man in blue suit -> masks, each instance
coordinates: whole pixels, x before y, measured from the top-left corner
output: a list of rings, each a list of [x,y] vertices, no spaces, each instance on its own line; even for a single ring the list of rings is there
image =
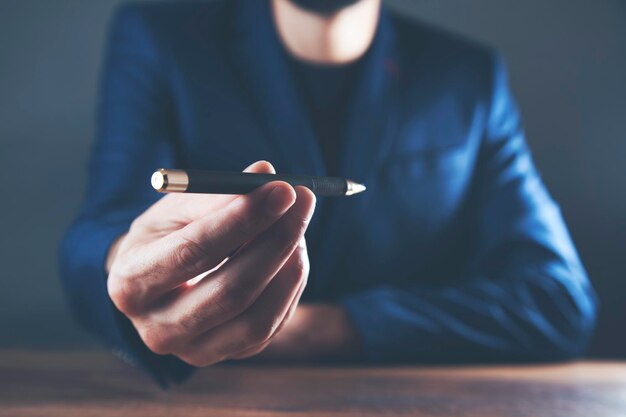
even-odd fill
[[[114,18],[103,76],[97,141],[90,164],[88,193],[81,213],[68,232],[61,248],[62,276],[77,318],[126,359],[146,369],[163,385],[183,380],[197,366],[254,356],[267,360],[450,361],[515,361],[564,359],[581,354],[592,330],[595,316],[595,297],[557,207],[546,190],[532,162],[501,59],[489,49],[449,33],[407,20],[382,9],[379,0],[220,0],[209,2],[142,3],[123,7]],[[345,176],[367,184],[367,191],[355,197],[316,200],[309,190],[274,181],[245,196],[169,195],[161,199],[149,186],[149,175],[158,167],[235,170],[257,160],[248,171]]]

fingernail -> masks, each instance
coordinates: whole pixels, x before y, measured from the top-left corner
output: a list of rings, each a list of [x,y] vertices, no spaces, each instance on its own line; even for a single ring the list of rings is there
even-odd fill
[[[295,194],[290,188],[283,186],[276,186],[270,191],[265,200],[265,207],[269,214],[275,216],[281,215],[285,213],[293,204],[295,200],[294,195]]]

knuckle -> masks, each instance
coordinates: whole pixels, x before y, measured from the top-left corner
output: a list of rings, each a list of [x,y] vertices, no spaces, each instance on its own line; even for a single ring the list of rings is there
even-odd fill
[[[178,321],[179,326],[185,334],[190,335],[196,335],[201,331],[203,324],[206,320],[205,316],[201,310],[196,308],[197,309],[191,309],[181,316]]]
[[[129,234],[132,233],[143,230],[145,222],[144,218],[145,218],[146,213],[144,212],[135,218],[131,223],[129,227]]]
[[[273,241],[272,245],[277,248],[277,254],[282,257],[285,257],[290,255],[298,245],[300,238],[300,236],[296,233],[289,227],[286,227],[281,230],[277,231],[277,233],[272,237]]]
[[[145,326],[141,326],[138,330],[140,336],[146,346],[153,352],[160,355],[163,355],[171,353],[173,349],[173,337],[168,336],[168,332],[164,332],[160,327],[149,325]]]
[[[296,257],[293,266],[296,277],[297,275],[298,283],[302,283],[307,280],[310,270],[310,265],[307,255],[302,253],[302,250],[297,249],[299,252]]]
[[[279,319],[273,315],[267,315],[264,317],[262,316],[250,322],[247,327],[246,338],[249,345],[257,345],[265,342],[271,338],[279,324]]]
[[[204,361],[200,358],[194,355],[178,355],[179,359],[180,359],[189,365],[195,367],[204,367],[205,365]]]
[[[306,249],[302,246],[301,242],[306,229],[307,223],[302,221],[297,217],[291,217],[276,237],[281,244],[285,253],[288,253],[294,250],[301,251],[300,256],[306,257]]]
[[[212,365],[219,362],[224,359],[214,357],[200,352],[190,352],[182,354],[176,356],[180,359],[189,365],[195,367],[200,368]]]
[[[146,302],[149,289],[147,283],[148,279],[143,279],[142,275],[119,279],[113,279],[111,284],[107,283],[110,298],[121,312],[129,316],[137,316],[141,314],[142,307]]]
[[[245,356],[248,357],[254,356],[259,354],[263,351],[269,346],[270,342],[268,341],[266,341],[249,352],[247,352],[249,353]]]
[[[295,289],[306,286],[308,281],[308,268],[307,271],[301,270],[302,271],[296,273],[294,280],[295,281],[293,287]]]
[[[113,274],[109,274],[109,276],[107,279],[107,290],[109,297],[120,310],[122,310],[122,305],[125,304],[126,300],[128,297],[128,292],[126,288],[120,280]]]
[[[251,292],[244,287],[238,288],[228,284],[221,284],[215,291],[212,298],[214,308],[222,318],[228,318],[236,316],[245,310],[252,302],[252,297]]]
[[[266,349],[269,344],[269,342],[265,342],[258,346],[252,347],[245,351],[241,353],[239,353],[232,357],[233,359],[237,359],[239,360],[243,359],[250,358],[259,354],[264,350]]]
[[[182,236],[180,244],[175,249],[171,251],[171,262],[185,270],[193,270],[195,266],[199,261],[208,256],[206,249],[199,243],[188,237]]]
[[[297,247],[299,240],[299,236],[291,234],[286,236],[284,240],[284,244],[282,256],[288,256],[293,253],[295,247]]]
[[[123,313],[128,314],[132,314],[135,309],[136,290],[134,289],[133,280],[121,275],[111,272],[107,280],[107,291],[110,298],[116,307]]]
[[[295,212],[289,217],[291,226],[301,234],[306,230],[310,222],[311,218],[308,213],[303,213]]]
[[[180,358],[185,362],[190,365],[194,367],[201,368],[209,365],[206,361],[193,357],[191,358]]]
[[[111,265],[111,269],[109,273],[108,279],[110,280],[114,279],[119,280],[126,280],[131,277],[134,273],[133,269],[124,256],[117,256],[114,263]]]

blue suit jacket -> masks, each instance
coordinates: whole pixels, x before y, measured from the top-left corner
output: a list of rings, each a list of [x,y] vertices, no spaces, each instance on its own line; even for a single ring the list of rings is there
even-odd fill
[[[307,233],[312,268],[304,300],[341,303],[359,328],[367,361],[434,361],[539,360],[569,357],[581,353],[595,321],[595,298],[557,207],[545,189],[530,156],[501,59],[489,49],[447,33],[383,12],[375,40],[366,57],[351,107],[339,174],[366,183],[368,191],[355,197],[322,200]],[[267,0],[222,0],[213,2],[148,3],[124,6],[117,14],[112,27],[102,82],[98,135],[89,169],[89,188],[80,214],[66,235],[61,251],[62,276],[77,318],[129,360],[147,369],[163,384],[183,378],[192,369],[173,357],[155,355],[145,347],[128,321],[114,307],[106,294],[105,256],[112,241],[128,229],[132,220],[160,197],[149,186],[150,173],[157,167],[178,167],[235,171],[258,159],[272,161],[280,172],[325,175],[322,155],[287,68],[283,49],[274,30]]]

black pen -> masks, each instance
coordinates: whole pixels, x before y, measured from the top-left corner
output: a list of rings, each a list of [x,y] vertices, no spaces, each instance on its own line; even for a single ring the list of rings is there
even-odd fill
[[[173,192],[222,194],[245,194],[267,183],[274,181],[284,181],[293,186],[305,186],[319,196],[350,196],[365,191],[366,187],[362,184],[346,179],[334,177],[324,177],[281,174],[268,174],[191,170],[167,169],[159,169],[152,175],[151,184],[156,191],[167,193]]]

